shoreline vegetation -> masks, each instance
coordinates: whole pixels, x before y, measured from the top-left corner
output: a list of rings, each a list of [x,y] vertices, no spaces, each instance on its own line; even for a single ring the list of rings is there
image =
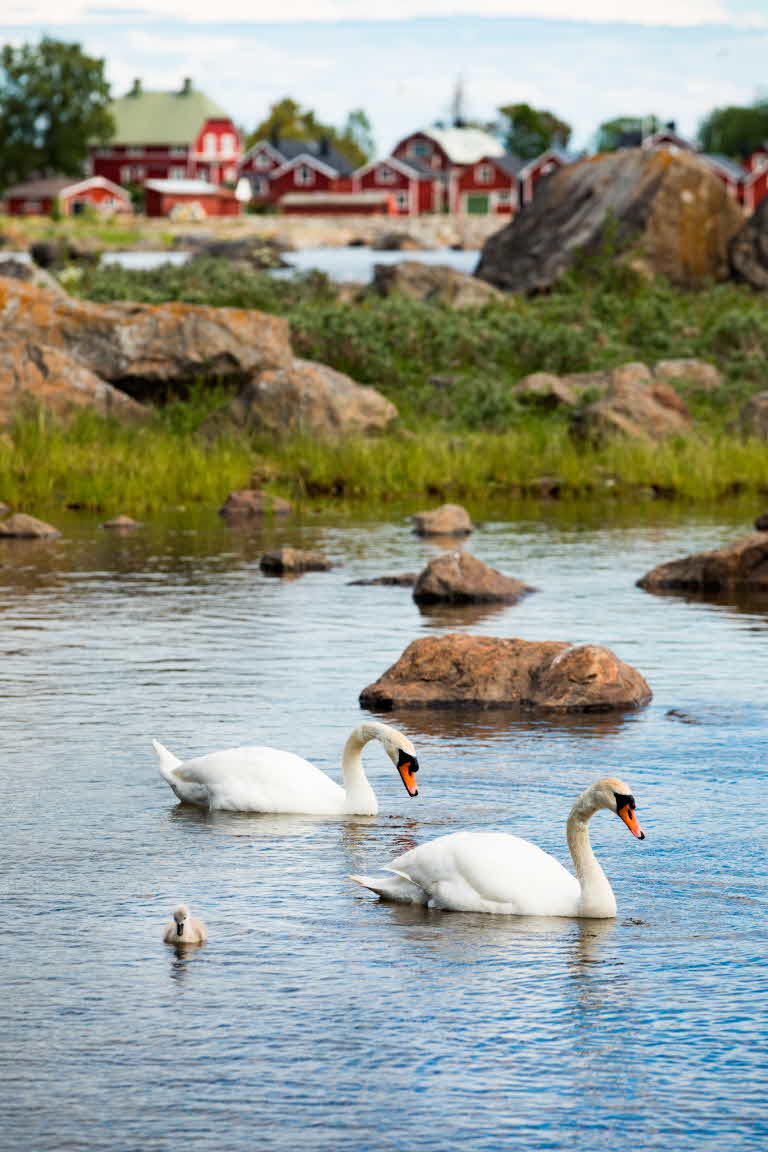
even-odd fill
[[[764,388],[768,343],[768,301],[747,287],[728,282],[689,293],[637,272],[604,252],[585,260],[550,293],[535,297],[511,296],[477,310],[462,311],[394,296],[383,299],[367,293],[353,300],[318,272],[286,280],[219,260],[197,259],[187,265],[140,272],[88,264],[62,277],[71,293],[93,300],[173,301],[258,309],[287,316],[296,355],[324,362],[379,390],[399,407],[400,422],[392,432],[376,437],[324,441],[302,436],[280,441],[233,433],[211,440],[196,431],[203,419],[237,390],[219,381],[195,381],[184,396],[169,397],[144,427],[129,428],[83,413],[64,426],[30,415],[0,437],[0,499],[16,508],[73,506],[105,512],[145,513],[164,506],[221,503],[228,491],[254,483],[289,499],[364,501],[469,499],[510,496],[648,498],[712,501],[740,494],[768,495],[768,453],[764,439],[744,438],[731,429],[741,404]],[[513,384],[532,371],[566,373],[605,370],[626,362],[694,357],[717,365],[724,384],[713,393],[679,385],[694,420],[692,432],[660,442],[618,438],[596,444],[574,438],[562,413],[528,407],[512,394]]]

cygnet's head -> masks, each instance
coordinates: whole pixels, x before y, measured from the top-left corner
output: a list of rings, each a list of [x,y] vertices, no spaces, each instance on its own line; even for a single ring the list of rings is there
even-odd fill
[[[613,777],[607,777],[599,780],[592,787],[591,791],[598,806],[614,812],[621,818],[635,837],[642,840],[646,837],[637,820],[635,799],[629,786],[619,778]]]
[[[413,797],[418,796],[418,789],[416,785],[415,774],[419,770],[419,766],[414,747],[409,738],[392,727],[387,726],[387,730],[382,740],[388,755],[396,767],[406,789],[409,795]]]
[[[184,924],[189,916],[189,910],[186,905],[183,904],[176,907],[173,913],[173,919],[175,920],[177,929],[177,934],[180,935],[183,933]]]

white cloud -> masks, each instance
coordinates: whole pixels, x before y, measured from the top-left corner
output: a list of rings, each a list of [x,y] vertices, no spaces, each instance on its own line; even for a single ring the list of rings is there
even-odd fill
[[[368,0],[363,5],[357,0],[283,0],[277,9],[272,0],[216,0],[216,22],[271,23],[279,22],[390,21],[453,15],[525,17],[543,20],[575,20],[582,22],[634,24],[647,26],[678,27],[742,23],[765,23],[765,17],[755,12],[743,14],[739,21],[728,9],[728,0],[581,0],[576,6],[572,0]],[[212,9],[207,0],[105,0],[4,0],[0,24],[82,23],[88,20],[115,20],[148,21],[171,18],[196,23],[210,22]]]

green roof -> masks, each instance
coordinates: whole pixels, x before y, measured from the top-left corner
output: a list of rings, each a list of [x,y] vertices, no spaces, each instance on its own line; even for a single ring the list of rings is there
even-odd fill
[[[187,145],[192,143],[205,122],[209,119],[229,119],[229,115],[219,106],[201,92],[190,88],[185,91],[140,91],[136,94],[130,94],[112,102],[110,110],[117,128],[111,139],[111,144],[126,145],[154,144]]]

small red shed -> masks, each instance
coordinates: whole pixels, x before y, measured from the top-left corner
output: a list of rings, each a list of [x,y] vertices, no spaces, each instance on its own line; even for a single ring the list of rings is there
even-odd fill
[[[69,177],[45,177],[10,187],[5,194],[6,210],[9,215],[51,215],[57,201],[62,215],[73,216],[80,215],[88,206],[105,215],[133,212],[129,191],[102,177],[91,177],[76,181]]]
[[[145,181],[145,214],[150,217],[187,216],[191,219],[202,219],[207,217],[239,215],[241,210],[240,202],[232,191],[200,179],[158,180]]]
[[[389,193],[394,202],[396,214],[410,216],[439,211],[442,201],[442,183],[432,169],[418,168],[391,155],[386,159],[368,163],[355,171],[352,178],[355,189],[361,191],[376,191]]]

